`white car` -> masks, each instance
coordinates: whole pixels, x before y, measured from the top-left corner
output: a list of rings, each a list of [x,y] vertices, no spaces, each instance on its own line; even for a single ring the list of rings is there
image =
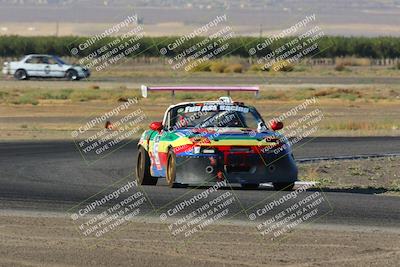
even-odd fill
[[[25,80],[31,77],[50,78],[66,78],[69,80],[78,80],[82,78],[86,78],[90,76],[90,72],[87,68],[77,65],[70,65],[66,63],[60,58],[56,56],[50,55],[46,55],[33,54],[24,56],[21,61],[5,62],[2,71],[4,75],[13,75],[16,79],[21,80]]]

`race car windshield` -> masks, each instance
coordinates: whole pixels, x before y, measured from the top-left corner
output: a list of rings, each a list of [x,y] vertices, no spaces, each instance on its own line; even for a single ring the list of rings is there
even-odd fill
[[[53,57],[53,58],[57,63],[61,65],[65,65],[66,63],[60,58],[56,56]]]
[[[258,122],[262,122],[262,120],[258,113],[252,108],[234,105],[213,105],[211,106],[206,105],[202,106],[192,106],[180,107],[176,110],[176,114],[171,121],[171,125],[178,129],[183,128],[227,128],[244,128],[257,129]]]

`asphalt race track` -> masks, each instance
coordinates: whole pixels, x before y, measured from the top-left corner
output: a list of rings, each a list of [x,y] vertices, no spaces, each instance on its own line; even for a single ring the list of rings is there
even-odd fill
[[[76,204],[105,189],[120,180],[129,181],[133,179],[132,173],[135,167],[136,153],[136,139],[119,150],[90,165],[86,164],[72,141],[20,142],[12,142],[0,143],[0,209],[50,211],[64,212]],[[400,226],[400,199],[395,197],[375,195],[374,190],[342,191],[323,190],[324,196],[329,204],[321,207],[321,213],[326,214],[317,221],[323,223],[358,225],[381,225],[391,227]],[[325,138],[307,139],[296,145],[294,150],[295,158],[342,156],[361,154],[390,153],[400,153],[400,137],[363,137],[351,138],[323,137]],[[205,188],[169,189],[162,180],[157,186],[148,186],[142,187],[151,201],[153,207],[148,209],[149,214],[158,216],[167,203],[172,202],[182,195],[190,196],[201,192]],[[227,191],[232,191],[242,205],[241,210],[246,210],[255,205],[263,205],[266,199],[280,198],[285,192],[276,192],[267,187],[257,190],[243,190],[239,188],[227,188],[217,192],[221,194]],[[239,210],[236,219],[242,219],[249,216]],[[313,188],[305,194],[312,194],[318,190]]]

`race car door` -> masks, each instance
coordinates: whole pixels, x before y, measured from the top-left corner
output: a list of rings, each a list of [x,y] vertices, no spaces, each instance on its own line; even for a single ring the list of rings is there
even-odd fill
[[[65,72],[62,65],[61,65],[51,57],[44,57],[42,61],[46,64],[44,68],[45,76],[48,77],[64,77],[65,73]]]
[[[43,63],[43,56],[31,56],[24,62],[24,66],[23,66],[29,76],[44,77],[46,76],[45,72],[45,68],[46,64]]]

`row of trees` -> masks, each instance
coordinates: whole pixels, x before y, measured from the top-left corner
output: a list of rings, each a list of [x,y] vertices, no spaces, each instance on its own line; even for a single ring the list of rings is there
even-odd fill
[[[0,37],[0,56],[5,57],[18,57],[23,55],[32,53],[55,54],[61,56],[74,56],[83,57],[91,54],[94,55],[103,47],[109,46],[108,49],[113,45],[117,46],[122,43],[127,43],[128,39],[121,40],[121,37],[109,37],[97,40],[90,41],[90,38],[84,37],[54,37],[50,36],[38,37],[6,36]],[[400,37],[376,37],[372,38],[364,37],[345,37],[325,36],[317,40],[318,46],[317,51],[313,51],[313,56],[323,58],[332,58],[336,57],[349,56],[373,58],[400,58]],[[140,43],[139,48],[133,53],[128,54],[131,56],[140,54],[142,56],[156,57],[161,56],[160,50],[174,46],[170,44],[179,43],[173,50],[168,49],[164,50],[162,54],[169,57],[175,56],[195,45],[204,41],[205,37],[197,37],[181,42],[177,41],[182,37],[143,37],[136,42],[128,43],[132,48],[136,43]],[[233,55],[231,56],[249,57],[249,50],[259,44],[264,42],[264,39],[253,37],[236,37],[220,43],[216,42],[216,46],[222,46],[228,42],[228,48],[216,56]],[[281,39],[274,42],[263,49],[255,51],[254,56],[260,57],[266,55],[277,48],[288,42],[292,41],[295,37]]]

